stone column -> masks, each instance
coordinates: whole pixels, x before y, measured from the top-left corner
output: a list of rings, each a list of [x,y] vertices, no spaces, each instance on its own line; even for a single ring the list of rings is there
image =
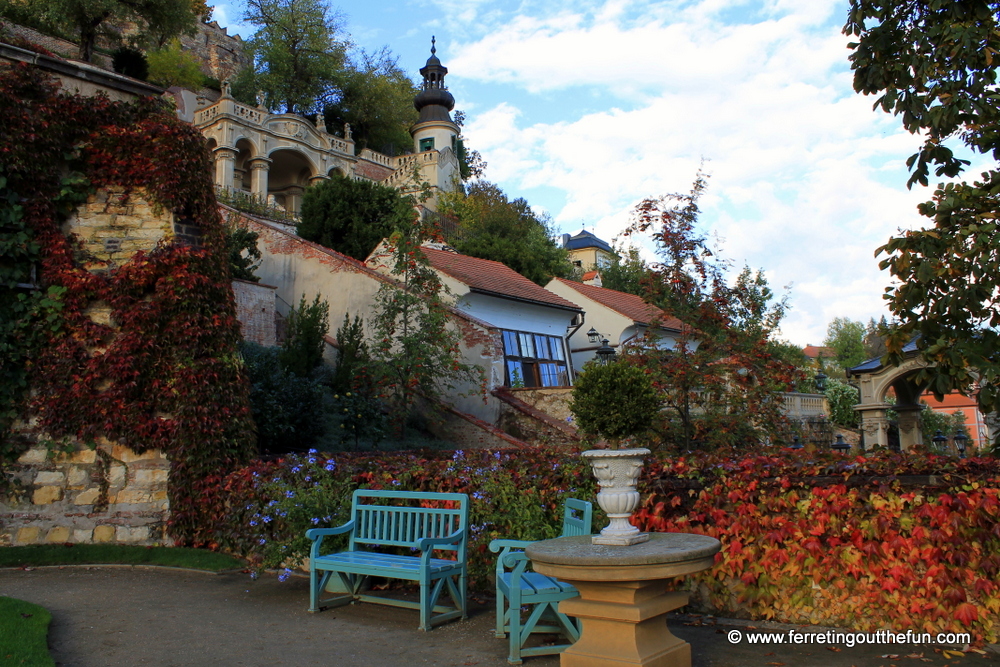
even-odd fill
[[[897,412],[900,437],[900,449],[905,452],[914,446],[923,444],[923,434],[922,436],[920,415],[923,407],[919,405],[913,405],[909,406],[898,406],[895,408]]]
[[[285,190],[285,208],[288,213],[298,216],[301,208],[302,195],[304,191],[302,187],[290,187]]]
[[[229,148],[220,147],[215,149],[215,183],[218,187],[232,189],[234,182],[234,176],[236,152]]]
[[[268,193],[268,184],[269,166],[271,162],[270,158],[260,157],[255,157],[249,161],[251,172],[251,178],[250,189],[252,193],[257,195],[266,200]]]
[[[856,406],[855,409],[861,413],[862,423],[861,427],[864,434],[865,444],[865,449],[870,450],[876,447],[889,448],[888,435],[889,422],[886,416],[885,406]]]

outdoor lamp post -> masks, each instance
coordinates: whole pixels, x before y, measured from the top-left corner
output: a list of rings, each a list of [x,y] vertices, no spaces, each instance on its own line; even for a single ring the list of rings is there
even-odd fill
[[[935,436],[931,439],[937,449],[940,451],[944,451],[946,449],[946,445],[948,438],[943,434],[941,430],[937,430]]]
[[[608,338],[603,338],[601,347],[596,352],[600,364],[606,365],[616,360],[616,354],[613,348],[609,344]]]
[[[804,445],[802,444],[801,439],[797,434],[793,439],[793,443],[788,448],[798,450],[803,449]]]
[[[961,430],[957,430],[953,438],[958,454],[959,458],[965,458],[966,449],[968,438]]]
[[[825,390],[826,381],[829,377],[820,369],[815,376],[814,379],[815,384],[820,393],[823,393]]]
[[[596,343],[600,341],[601,335],[596,329],[592,327],[587,333],[588,338],[591,343]]]
[[[851,445],[844,440],[842,434],[837,434],[835,442],[831,446],[832,449],[839,451],[846,454],[850,449]]]

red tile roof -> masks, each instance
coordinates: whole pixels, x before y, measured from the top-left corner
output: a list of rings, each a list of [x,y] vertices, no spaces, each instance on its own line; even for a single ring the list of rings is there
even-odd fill
[[[582,295],[595,301],[631,319],[638,324],[647,324],[658,317],[661,327],[679,330],[684,327],[683,323],[676,318],[666,313],[661,309],[646,302],[638,296],[601,287],[579,283],[561,278],[556,278],[560,283],[577,291]]]
[[[821,356],[824,358],[832,358],[836,356],[836,353],[834,349],[829,347],[816,346],[812,345],[808,345],[803,348],[803,355],[811,359],[815,359]]]
[[[422,249],[433,268],[452,277],[469,287],[471,291],[577,311],[582,310],[579,306],[541,287],[500,262],[472,257],[424,246]]]

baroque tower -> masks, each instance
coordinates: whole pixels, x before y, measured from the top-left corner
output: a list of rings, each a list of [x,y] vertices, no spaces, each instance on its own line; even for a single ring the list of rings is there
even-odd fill
[[[457,150],[459,129],[450,116],[450,111],[455,107],[455,100],[445,84],[444,80],[448,70],[436,56],[436,39],[432,37],[431,55],[424,67],[419,70],[423,78],[422,89],[414,98],[414,106],[419,112],[419,120],[410,129],[414,142],[414,151],[420,153],[431,150],[441,150],[449,147],[452,151]]]

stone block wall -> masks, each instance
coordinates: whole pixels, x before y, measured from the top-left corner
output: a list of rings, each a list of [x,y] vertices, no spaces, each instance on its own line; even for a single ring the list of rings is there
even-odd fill
[[[121,189],[108,188],[99,190],[64,223],[64,231],[76,234],[82,242],[81,254],[77,259],[88,271],[110,271],[126,262],[139,250],[151,250],[161,239],[172,239],[175,233],[174,216],[170,211],[158,211],[137,192],[132,192],[126,197]]]
[[[199,61],[203,73],[216,79],[222,81],[235,75],[249,60],[245,54],[243,42],[239,35],[229,35],[226,28],[222,27],[214,20],[208,23],[198,22],[196,35],[190,36],[184,35],[180,37],[182,48],[196,57]]]
[[[169,462],[159,451],[151,451],[140,455],[127,448],[105,442],[95,449],[81,448],[68,454],[49,455],[45,446],[34,446],[23,453],[11,470],[12,476],[20,485],[20,494],[0,500],[0,546],[52,543],[123,543],[147,545],[170,544],[165,532],[169,509],[167,490]]]

